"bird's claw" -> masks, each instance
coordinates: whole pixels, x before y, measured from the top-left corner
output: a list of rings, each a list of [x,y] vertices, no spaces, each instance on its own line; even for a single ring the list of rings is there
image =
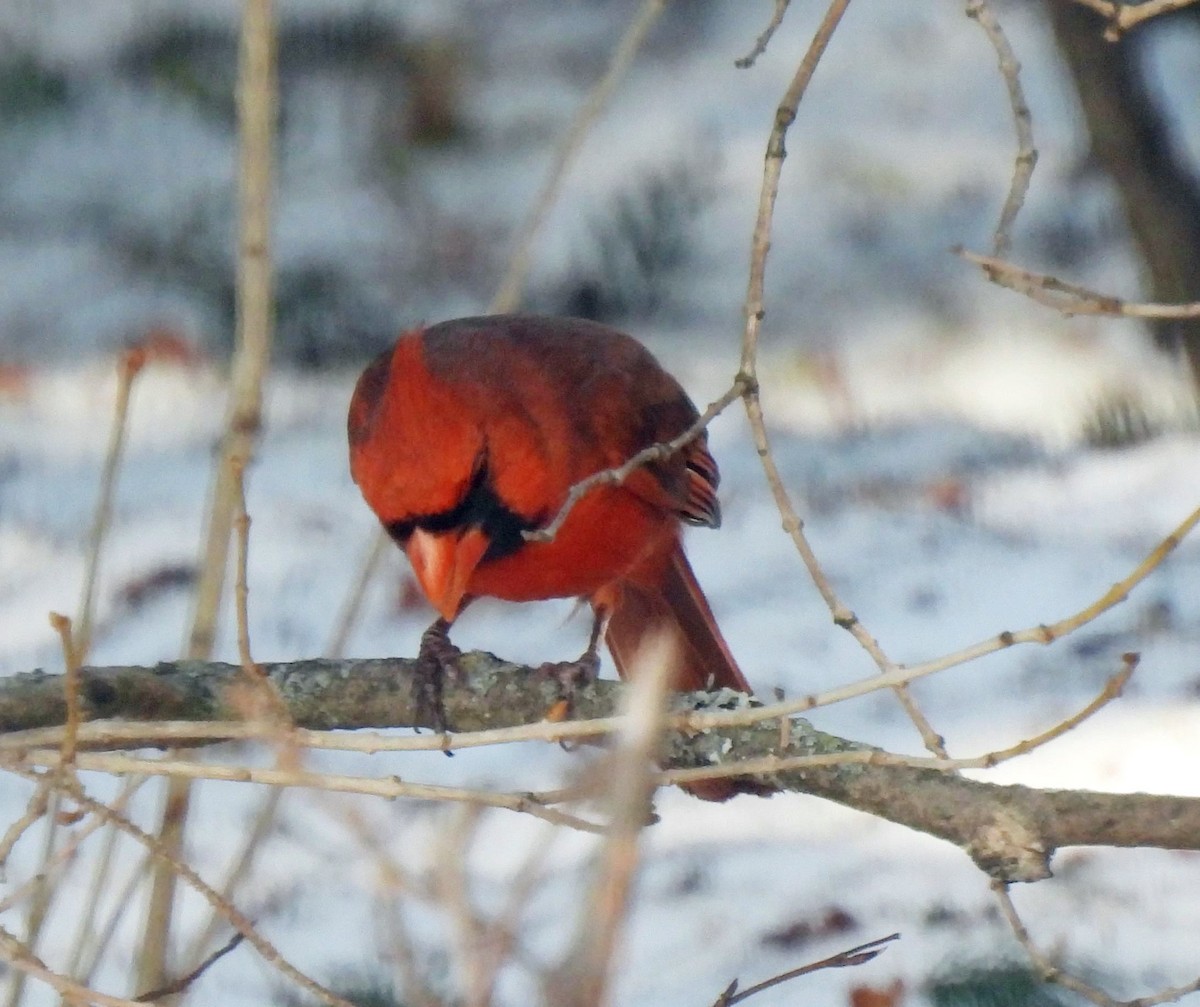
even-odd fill
[[[419,718],[429,720],[437,732],[447,734],[450,730],[444,702],[444,686],[447,677],[456,682],[462,681],[463,673],[460,662],[463,652],[448,639],[449,623],[444,619],[439,619],[422,634],[414,675],[415,701]]]
[[[552,680],[558,683],[563,692],[568,696],[592,684],[599,678],[600,660],[596,651],[589,650],[573,661],[553,662],[545,662],[536,669],[536,673],[539,678]]]

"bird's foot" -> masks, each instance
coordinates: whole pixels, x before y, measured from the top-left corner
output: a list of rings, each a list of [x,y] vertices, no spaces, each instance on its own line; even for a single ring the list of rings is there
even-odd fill
[[[454,682],[461,681],[463,674],[460,661],[463,652],[449,640],[450,622],[440,617],[422,634],[414,675],[415,703],[419,719],[429,719],[436,731],[443,734],[450,732],[444,701],[444,687],[447,676]]]
[[[535,673],[539,679],[555,681],[558,685],[560,697],[547,714],[547,719],[556,721],[573,719],[575,711],[575,703],[578,692],[597,681],[599,676],[600,660],[595,647],[589,647],[580,657],[572,661],[542,663]],[[576,746],[564,739],[558,742],[564,750],[571,751]]]
[[[600,662],[599,655],[595,649],[590,648],[574,661],[552,662],[543,663],[535,672],[539,678],[552,680],[558,683],[565,697],[569,699],[579,690],[592,684],[599,678]]]

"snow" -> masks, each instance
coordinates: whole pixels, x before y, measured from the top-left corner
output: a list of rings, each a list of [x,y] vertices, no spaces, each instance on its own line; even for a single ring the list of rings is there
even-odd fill
[[[1200,445],[1183,422],[1187,392],[1177,363],[1152,353],[1132,325],[1058,317],[988,285],[946,250],[955,243],[986,249],[1014,153],[1011,125],[986,41],[953,4],[905,10],[866,1],[851,7],[792,134],[768,279],[761,376],[774,450],[832,584],[896,661],[922,661],[1005,631],[1060,619],[1094,602],[1200,502]],[[734,976],[743,986],[857,943],[900,930],[903,938],[867,967],[816,974],[758,995],[756,1005],[845,1002],[849,987],[903,978],[918,1004],[923,982],[967,965],[1020,957],[978,871],[950,845],[801,795],[709,805],[670,791],[658,795],[614,1002],[625,1006],[710,1003]],[[0,394],[0,673],[62,666],[46,612],[74,612],[115,388],[110,356],[89,356],[171,305],[184,332],[204,331],[207,316],[182,294],[123,285],[90,239],[26,246],[4,238],[0,258],[10,282],[0,301],[6,332],[60,328],[73,353]],[[1124,697],[1057,743],[985,775],[995,782],[1200,795],[1200,541],[1187,540],[1126,602],[1051,648],[1020,646],[917,683],[914,694],[955,755],[979,754],[1044,730],[1090,701],[1131,650],[1143,658]],[[766,124],[807,37],[799,8],[752,73],[729,67],[758,34],[759,20],[717,7],[700,57],[669,55],[639,65],[588,143],[540,250],[536,285],[549,283],[579,247],[578,223],[657,150],[711,151],[724,195],[704,224],[705,270],[693,280],[697,317],[637,328],[702,404],[722,392],[737,367],[737,315]],[[268,380],[266,433],[249,476],[251,632],[257,659],[283,660],[321,653],[375,527],[345,469],[344,418],[353,372],[301,375],[279,368]],[[152,662],[178,655],[191,607],[186,587],[168,584],[134,603],[134,588],[195,560],[225,393],[217,368],[153,365],[138,380],[99,594],[94,663]],[[366,835],[415,878],[437,863],[457,818],[427,805],[291,792],[239,903],[290,959],[324,980],[387,960],[387,887]],[[712,426],[726,518],[721,531],[690,534],[689,554],[743,670],[761,691],[812,692],[872,675],[875,665],[831,620],[780,527],[742,417],[733,409]],[[1200,860],[1193,854],[1090,849],[1059,852],[1053,880],[1013,892],[1036,940],[1122,997],[1194,979]],[[201,127],[163,118],[120,119],[111,94],[96,105],[113,118],[90,162],[71,162],[70,125],[40,138],[35,160],[72,165],[73,187],[54,173],[14,175],[6,198],[14,205],[71,207],[136,175],[149,222],[226,178],[219,140],[196,144]],[[569,116],[580,86],[564,70],[554,95],[537,88],[542,46],[563,35],[573,14],[548,14],[535,34],[499,19],[491,55],[523,70],[482,96],[474,113],[509,148],[494,162],[447,162],[428,190],[436,211],[507,228],[539,184],[545,153],[515,149],[536,111]],[[527,909],[521,934],[535,960],[549,960],[575,932],[595,841],[498,810],[481,816],[470,850],[472,894],[493,913],[528,856],[540,856],[544,881]],[[293,152],[278,234],[282,256],[359,255],[412,242],[323,137]],[[1061,209],[1098,228],[1110,197],[1071,180],[1080,140],[1064,85],[1031,7],[1001,5],[1024,65],[1043,157],[1017,239],[1054,226]],[[572,778],[592,755],[525,745],[441,754],[311,756],[313,768],[496,789],[550,787]],[[464,617],[455,641],[530,663],[576,655],[588,629],[566,601],[524,606],[481,604]],[[201,785],[188,858],[211,883],[223,876],[265,793],[249,785]],[[413,654],[430,612],[399,605],[404,563],[390,553],[348,648],[352,655]],[[920,753],[920,739],[890,695],[877,694],[811,715],[818,727],[895,750]],[[1112,393],[1134,395],[1173,432],[1121,451],[1092,450],[1078,436],[1096,403]],[[214,967],[192,993],[196,1004],[259,1005],[277,987],[276,975],[245,948]],[[53,18],[38,38],[63,59],[96,59],[134,27],[117,17],[95,37]],[[1073,278],[1127,295],[1137,289],[1129,250],[1110,234]],[[138,939],[136,914],[125,921],[99,985],[120,992]],[[409,902],[403,913],[420,946],[445,951],[449,921]],[[63,897],[41,948],[58,962],[73,929],[72,898]],[[138,151],[162,142],[199,150],[185,177]],[[818,928],[834,909],[849,914],[846,930],[768,941],[799,922]],[[0,797],[5,822],[21,813],[28,790],[6,778]],[[433,303],[479,305],[463,289],[416,295],[417,314]],[[505,1002],[529,1002],[528,977],[514,967],[501,983]],[[444,30],[446,5],[419,4],[413,30]],[[1172,39],[1157,54],[1165,81],[1189,56]],[[592,12],[583,35],[603,53],[613,26]],[[150,823],[160,798],[154,783],[134,800],[134,817]],[[28,876],[38,840],[19,845],[8,878]],[[185,895],[179,911],[186,928],[206,919],[197,898]],[[223,620],[217,656],[235,657],[232,620]],[[116,792],[111,781],[86,777],[97,797]],[[88,874],[76,867],[66,891],[81,894]],[[210,758],[270,760],[238,750]],[[27,1002],[51,1002],[35,984]]]

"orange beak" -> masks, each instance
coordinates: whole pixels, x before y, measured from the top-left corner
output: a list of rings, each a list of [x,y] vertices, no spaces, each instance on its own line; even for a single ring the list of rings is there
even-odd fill
[[[453,622],[462,608],[471,576],[491,543],[480,529],[472,528],[461,534],[455,531],[433,533],[418,528],[411,535],[406,546],[406,552],[422,590],[433,605],[447,622]]]

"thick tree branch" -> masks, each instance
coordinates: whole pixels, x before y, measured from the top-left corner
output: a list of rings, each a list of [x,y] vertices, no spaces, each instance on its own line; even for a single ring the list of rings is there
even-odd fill
[[[1079,845],[1200,849],[1200,799],[1140,794],[1111,794],[992,785],[926,766],[914,766],[862,744],[821,732],[799,719],[785,732],[776,721],[702,730],[683,730],[687,712],[671,721],[660,764],[666,768],[717,767],[760,759],[747,782],[764,792],[793,791],[825,798],[956,843],[992,876],[1007,881],[1030,881],[1049,876],[1049,859],[1059,847]],[[298,728],[337,730],[392,727],[433,727],[414,699],[410,659],[318,660],[262,665]],[[143,667],[85,668],[81,675],[81,716],[86,721],[109,718],[208,722],[241,720],[247,707],[246,687],[238,666],[182,661]],[[445,692],[447,718],[460,731],[482,731],[539,723],[556,701],[556,684],[539,678],[531,669],[503,662],[488,653],[464,654],[464,680]],[[34,736],[11,734],[65,723],[64,678],[35,671],[0,681],[1,761],[19,761],[22,748],[46,748],[47,742]],[[623,685],[602,680],[577,692],[576,715],[595,724],[542,724],[542,736],[610,733]],[[748,699],[726,691],[679,695],[676,710],[735,707]],[[152,730],[136,742],[107,739],[108,747],[154,744]],[[263,738],[278,738],[278,724],[263,724]],[[96,746],[85,730],[79,740],[80,750]],[[212,740],[212,733],[198,725],[195,741]],[[795,761],[808,755],[819,757],[817,765]],[[162,744],[180,744],[174,733]],[[788,762],[770,770],[771,759]]]

